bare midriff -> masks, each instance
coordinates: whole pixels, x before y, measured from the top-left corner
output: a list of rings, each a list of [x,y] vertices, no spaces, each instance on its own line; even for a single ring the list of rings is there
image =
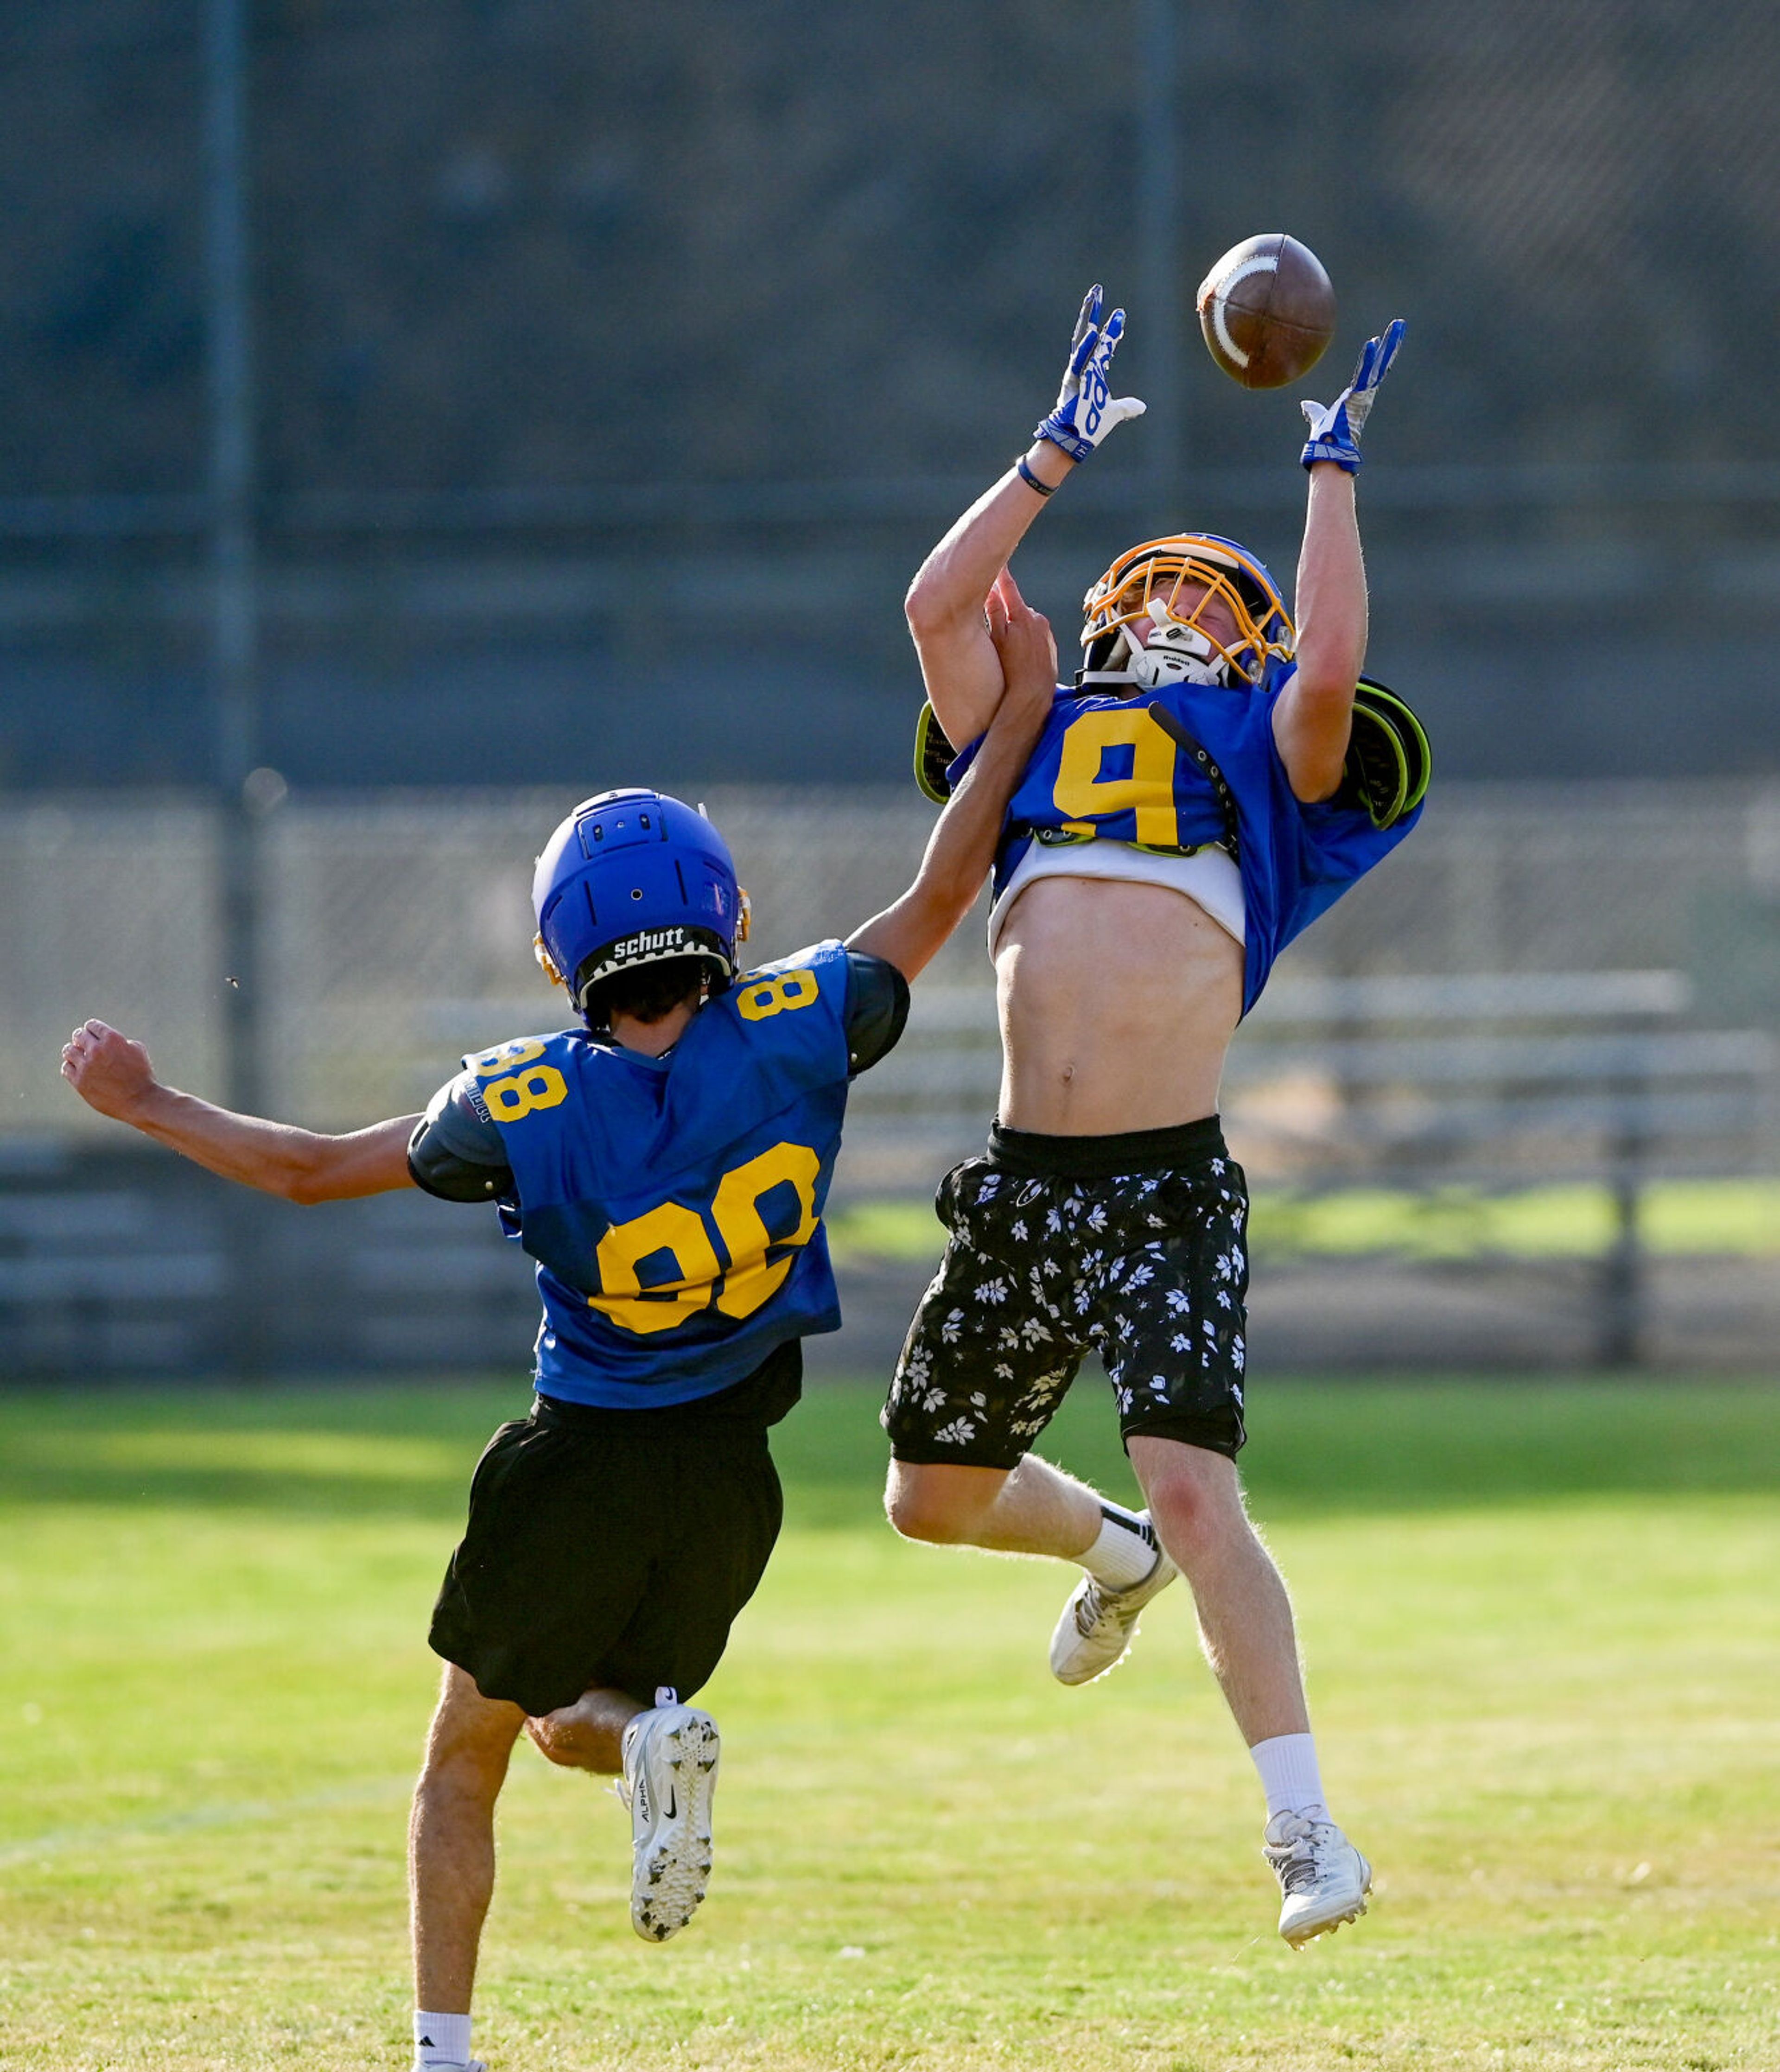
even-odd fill
[[[1171,1127],[1215,1113],[1223,1058],[1241,1013],[1244,950],[1186,894],[1157,885],[1057,878],[1037,880],[1019,895],[1003,927],[996,960],[1004,1059],[998,1119],[1009,1128],[1057,1135],[1098,1135]]]

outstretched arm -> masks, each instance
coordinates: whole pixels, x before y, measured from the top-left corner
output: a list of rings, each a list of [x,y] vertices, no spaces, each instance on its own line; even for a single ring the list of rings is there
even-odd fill
[[[412,1186],[405,1153],[418,1116],[393,1118],[341,1137],[321,1134],[225,1110],[158,1082],[146,1046],[95,1019],[76,1029],[62,1053],[61,1074],[91,1107],[150,1136],[222,1177],[304,1204],[368,1195]]]
[[[1355,691],[1365,658],[1368,631],[1367,593],[1358,523],[1355,475],[1361,463],[1359,437],[1378,388],[1400,345],[1404,326],[1400,319],[1363,349],[1352,385],[1330,405],[1303,405],[1312,435],[1301,457],[1309,474],[1306,522],[1296,589],[1297,667],[1274,710],[1274,739],[1295,796],[1305,803],[1328,800],[1340,785],[1350,736]]]
[[[999,677],[1005,670],[1005,694],[999,694],[982,747],[937,821],[915,881],[894,904],[869,921],[849,939],[848,948],[884,958],[912,980],[932,959],[970,909],[993,863],[1005,809],[1052,707],[1057,658],[1048,623],[1024,604],[1010,575],[1004,569],[989,598],[985,635]]]
[[[1296,797],[1308,802],[1330,798],[1339,786],[1348,744],[1355,692],[1365,657],[1368,627],[1368,602],[1353,478],[1333,463],[1322,462],[1311,470],[1305,533],[1297,571],[1295,605],[1297,619],[1297,667],[1274,710],[1274,738]]]
[[[1145,405],[1135,397],[1112,398],[1108,380],[1111,362],[1124,328],[1124,311],[1116,310],[1101,325],[1101,289],[1096,285],[1082,304],[1057,406],[1037,429],[1026,453],[953,524],[919,570],[905,599],[905,610],[935,716],[949,740],[961,746],[985,732],[1001,693],[1004,672],[985,617],[985,599],[1047,497],[1120,421],[1141,413]]]

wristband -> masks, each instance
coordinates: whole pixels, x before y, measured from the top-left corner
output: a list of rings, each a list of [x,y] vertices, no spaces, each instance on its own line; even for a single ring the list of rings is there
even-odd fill
[[[1058,485],[1048,485],[1041,480],[1030,468],[1023,453],[1017,458],[1015,467],[1019,477],[1026,485],[1043,498],[1050,497]]]

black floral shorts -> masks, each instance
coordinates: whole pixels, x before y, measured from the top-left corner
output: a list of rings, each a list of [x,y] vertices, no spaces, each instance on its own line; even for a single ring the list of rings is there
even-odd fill
[[[1176,1128],[1088,1139],[994,1129],[987,1157],[968,1160],[947,1175],[936,1195],[936,1210],[952,1235],[909,1332],[882,1419],[898,1461],[1013,1468],[1050,1421],[1089,1350],[1100,1355],[1115,1392],[1124,1438],[1139,1433],[1168,1437],[1233,1457],[1243,1445],[1247,1189],[1214,1117]]]

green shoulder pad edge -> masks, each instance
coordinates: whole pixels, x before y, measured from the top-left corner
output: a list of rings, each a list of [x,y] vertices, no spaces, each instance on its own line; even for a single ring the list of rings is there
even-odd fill
[[[1425,733],[1408,703],[1385,685],[1363,677],[1356,690],[1350,742],[1346,759],[1342,789],[1349,803],[1364,806],[1375,826],[1383,832],[1419,804],[1426,793],[1431,773],[1431,752]]]
[[[1429,787],[1432,768],[1432,752],[1427,734],[1406,700],[1379,682],[1362,677],[1356,691],[1356,704],[1363,699],[1371,707],[1387,715],[1404,745],[1408,763],[1406,796],[1401,811],[1410,812],[1422,802]]]
[[[914,769],[917,785],[926,797],[936,804],[943,805],[951,795],[945,773],[957,754],[939,723],[930,702],[923,702],[915,729]]]

